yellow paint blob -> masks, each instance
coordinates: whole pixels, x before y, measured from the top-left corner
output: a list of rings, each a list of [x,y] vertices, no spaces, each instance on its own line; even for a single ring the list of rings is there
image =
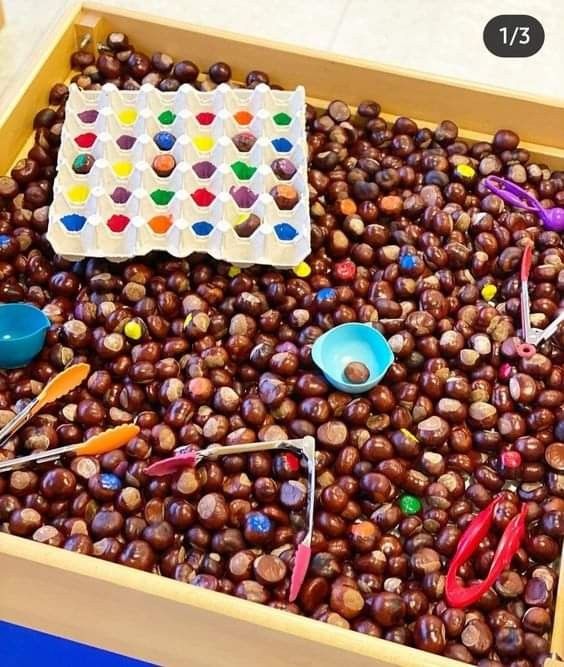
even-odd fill
[[[473,167],[467,164],[459,164],[456,168],[456,172],[462,177],[467,179],[471,179],[475,177],[476,173]]]
[[[302,262],[293,268],[294,273],[299,277],[305,278],[311,274],[311,267],[306,262]]]
[[[497,287],[492,284],[486,284],[481,291],[481,295],[485,301],[491,301],[495,296],[497,292]]]
[[[70,188],[67,192],[67,196],[70,202],[74,204],[83,204],[87,200],[90,193],[90,189],[85,185],[75,185]]]
[[[130,321],[125,324],[124,331],[125,335],[129,338],[133,340],[138,340],[142,337],[143,333],[142,327],[138,322],[134,321]]]
[[[115,174],[119,178],[127,178],[131,173],[133,169],[133,163],[126,161],[119,161],[121,162],[116,162],[112,164],[112,168]]]
[[[240,268],[235,266],[231,266],[228,271],[228,275],[231,279],[232,278],[240,274],[241,273],[241,269]]]
[[[203,152],[209,152],[213,147],[215,143],[213,137],[202,135],[198,135],[200,136],[194,137],[193,141],[194,145],[198,151]]]
[[[409,439],[414,441],[419,442],[418,438],[412,433],[408,430],[404,428],[403,427],[400,431],[405,437]]]
[[[125,108],[118,113],[118,118],[121,123],[125,125],[130,125],[134,124],[137,119],[138,115],[137,111],[133,108]]]

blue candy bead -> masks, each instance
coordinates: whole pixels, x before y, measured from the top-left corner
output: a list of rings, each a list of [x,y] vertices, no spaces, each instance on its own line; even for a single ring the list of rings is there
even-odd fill
[[[100,486],[104,489],[113,491],[117,492],[121,490],[122,486],[122,483],[119,477],[111,473],[101,473],[99,478]]]

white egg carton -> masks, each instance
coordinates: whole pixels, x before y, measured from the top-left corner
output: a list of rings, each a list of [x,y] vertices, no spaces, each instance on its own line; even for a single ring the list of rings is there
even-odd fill
[[[62,133],[47,238],[57,253],[72,260],[88,257],[103,257],[118,261],[160,249],[180,258],[195,252],[206,252],[215,258],[242,265],[263,264],[284,268],[296,266],[310,253],[310,225],[307,174],[307,148],[305,128],[305,92],[302,86],[293,91],[274,91],[262,83],[252,90],[234,89],[223,83],[211,92],[200,92],[185,83],[174,93],[165,93],[147,84],[137,91],[120,91],[114,84],[105,84],[100,91],[82,91],[74,83],[70,89]],[[292,185],[299,193],[299,201],[292,210],[280,210],[270,193],[275,185]],[[177,166],[168,177],[158,176],[151,166],[156,155],[168,153],[174,156]],[[277,158],[286,158],[294,164],[297,173],[289,180],[279,180],[272,170],[271,163]],[[251,213],[258,215],[262,223],[249,238],[239,237],[234,227]],[[87,152],[96,160],[88,174],[76,174],[72,168],[74,158]],[[240,152],[231,138],[241,132],[250,132],[258,138],[250,151]],[[239,208],[231,191],[244,187],[253,192],[248,208]],[[169,150],[161,150],[153,139],[157,132],[169,132],[177,139]],[[231,166],[239,161],[255,170],[248,179],[239,179]],[[214,198],[207,206],[198,205],[192,195],[203,188]],[[208,178],[198,177],[198,163],[211,162],[216,168]],[[126,189],[130,195],[125,203],[116,203],[111,196],[117,187]],[[91,146],[80,148],[75,138],[88,133],[96,136]],[[238,124],[233,115],[240,111],[248,111],[253,117],[248,125]],[[277,125],[272,118],[282,112],[293,118],[288,125]],[[124,135],[134,138],[133,147],[121,149],[116,141]],[[216,116],[209,125],[200,125],[197,115],[208,112]],[[281,138],[291,143],[291,150],[279,151],[273,142]],[[83,122],[78,114],[93,109],[98,115],[90,122]],[[168,204],[155,204],[155,192],[167,191]],[[176,116],[170,124],[164,124],[158,119],[167,110]],[[123,227],[123,231],[113,231],[108,225],[109,219],[114,229]]]

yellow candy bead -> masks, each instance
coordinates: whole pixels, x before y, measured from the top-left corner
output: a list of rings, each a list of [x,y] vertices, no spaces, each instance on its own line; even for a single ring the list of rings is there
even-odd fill
[[[194,138],[193,142],[197,150],[201,152],[208,152],[212,149],[214,145],[214,141],[213,137],[201,135]]]
[[[419,442],[419,439],[412,433],[408,430],[404,428],[403,427],[400,431],[405,437],[409,439],[414,441]]]
[[[311,274],[311,267],[306,262],[302,262],[292,269],[294,270],[293,271],[297,276],[302,278],[307,277]]]
[[[482,288],[481,293],[482,296],[485,301],[491,301],[495,296],[497,292],[497,287],[492,284],[487,284]]]
[[[228,271],[228,275],[231,279],[232,278],[240,274],[241,273],[241,269],[240,268],[235,266],[231,266]]]
[[[471,179],[475,177],[476,173],[473,167],[467,164],[459,164],[456,168],[456,172],[462,177],[467,179]]]
[[[183,326],[186,327],[189,325],[193,318],[193,316],[190,312],[186,317],[184,321]]]
[[[138,340],[143,336],[143,331],[141,326],[138,322],[134,321],[130,321],[126,323],[124,328],[124,332],[127,337],[133,340]]]
[[[85,185],[74,185],[67,191],[67,195],[70,202],[74,204],[83,204],[87,200],[90,193],[90,189]]]
[[[112,168],[115,174],[119,178],[127,178],[131,174],[133,167],[133,163],[126,161],[122,161],[113,163]]]
[[[118,117],[121,123],[125,125],[129,125],[134,124],[136,120],[138,115],[136,110],[132,108],[126,108],[118,113]]]

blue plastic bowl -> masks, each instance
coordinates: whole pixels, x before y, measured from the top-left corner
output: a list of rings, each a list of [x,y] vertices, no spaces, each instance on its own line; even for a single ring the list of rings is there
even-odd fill
[[[38,307],[25,303],[0,304],[0,368],[9,369],[24,366],[39,354],[44,344],[47,329],[50,325],[50,320]]]
[[[369,324],[359,323],[344,323],[326,332],[315,341],[312,348],[312,356],[313,360],[323,373],[328,382],[337,389],[349,393],[363,393],[377,385],[384,376],[393,361],[393,353],[388,343],[382,334]],[[344,370],[349,362],[361,362],[369,369],[370,373],[368,380],[360,384],[349,383],[344,376]]]

